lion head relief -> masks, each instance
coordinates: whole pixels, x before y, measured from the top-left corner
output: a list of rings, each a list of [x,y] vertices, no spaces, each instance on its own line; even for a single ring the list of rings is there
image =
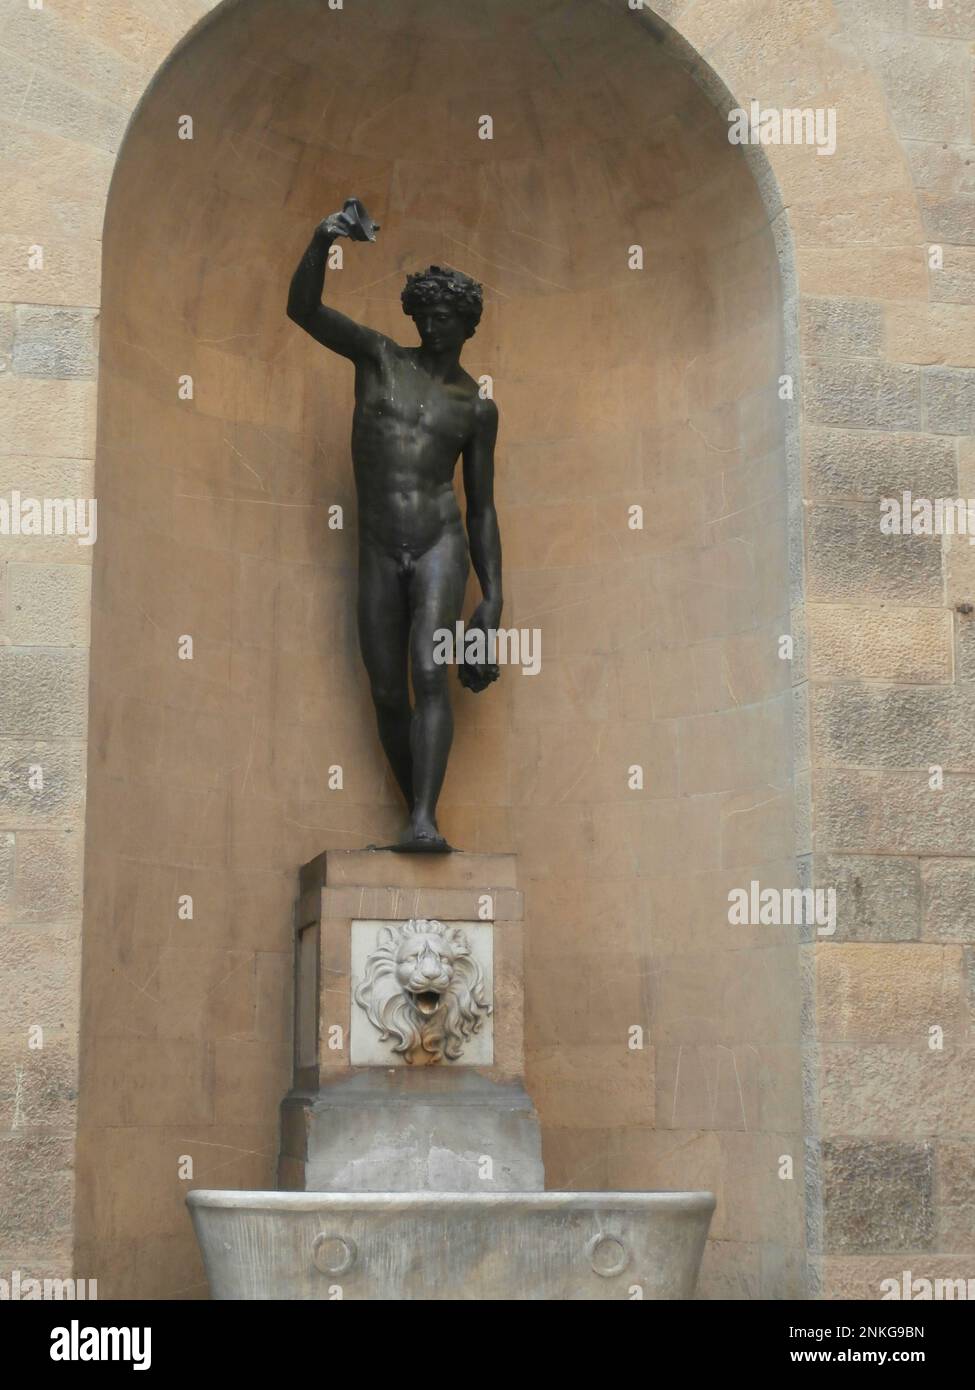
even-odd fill
[[[365,964],[364,976],[353,995],[384,1040],[393,1039],[393,1051],[404,1055],[406,1062],[459,1059],[465,1043],[478,1029],[492,1007],[485,1001],[483,971],[471,951],[463,929],[434,920],[412,919],[398,926],[384,926]]]

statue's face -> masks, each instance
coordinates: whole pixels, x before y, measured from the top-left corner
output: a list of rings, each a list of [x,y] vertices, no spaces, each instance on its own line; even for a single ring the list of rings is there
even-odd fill
[[[435,353],[460,351],[467,339],[467,327],[460,314],[447,302],[439,300],[420,308],[413,316],[423,347]]]

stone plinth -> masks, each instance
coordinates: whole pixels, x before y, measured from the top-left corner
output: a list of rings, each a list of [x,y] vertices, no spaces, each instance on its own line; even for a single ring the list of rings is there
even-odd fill
[[[522,895],[517,891],[514,855],[401,855],[386,851],[329,851],[302,868],[295,920],[295,1023],[294,1086],[282,1106],[279,1187],[292,1191],[537,1191],[544,1187],[538,1120],[523,1084]],[[438,965],[450,982],[441,995],[410,992],[398,982],[423,970],[435,977]]]

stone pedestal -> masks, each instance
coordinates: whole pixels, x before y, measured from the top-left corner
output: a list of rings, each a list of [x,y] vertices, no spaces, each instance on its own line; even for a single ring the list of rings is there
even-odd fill
[[[369,850],[325,852],[302,869],[295,921],[295,1024],[294,1087],[283,1103],[278,1186],[286,1190],[364,1192],[532,1192],[545,1188],[537,1116],[523,1085],[522,896],[517,889],[514,855],[408,855]],[[431,976],[429,992],[404,988],[421,977]]]
[[[550,1300],[691,1298],[715,1200],[711,1193],[545,1192],[538,1120],[522,1082],[522,905],[512,856],[409,856],[370,851],[325,853],[302,870],[295,924],[295,1085],[283,1104],[278,1192],[191,1191],[188,1200],[214,1299]]]

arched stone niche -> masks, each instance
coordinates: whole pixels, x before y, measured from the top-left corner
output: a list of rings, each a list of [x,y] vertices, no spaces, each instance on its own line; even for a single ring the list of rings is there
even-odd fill
[[[398,305],[404,273],[434,260],[457,265],[485,283],[487,309],[464,365],[492,378],[503,421],[496,464],[508,625],[540,629],[543,661],[535,677],[512,671],[478,699],[456,688],[457,737],[441,807],[444,832],[467,850],[517,851],[528,908],[528,1079],[544,1123],[549,1185],[579,1188],[712,1187],[720,1196],[703,1291],[733,1293],[743,1267],[769,1292],[798,1289],[800,1182],[781,1182],[774,1163],[801,1130],[795,931],[728,926],[729,887],[790,881],[794,852],[790,672],[777,641],[789,628],[782,281],[768,211],[728,125],[656,35],[622,4],[362,0],[331,11],[324,0],[245,0],[208,18],[163,68],[137,112],[118,160],[105,226],[97,482],[100,539],[95,555],[79,1156],[78,1267],[96,1269],[105,1297],[204,1291],[178,1161],[191,1154],[195,1185],[272,1186],[278,1103],[290,1076],[291,907],[297,866],[326,847],[357,847],[392,836],[401,814],[380,756],[354,631],[355,513],[349,453],[352,372],[292,326],[283,313],[289,277],[315,222],[355,193],[384,226],[376,246],[348,246],[326,289],[336,307],[408,342],[414,331]],[[332,505],[344,508],[344,529],[328,527]]]

